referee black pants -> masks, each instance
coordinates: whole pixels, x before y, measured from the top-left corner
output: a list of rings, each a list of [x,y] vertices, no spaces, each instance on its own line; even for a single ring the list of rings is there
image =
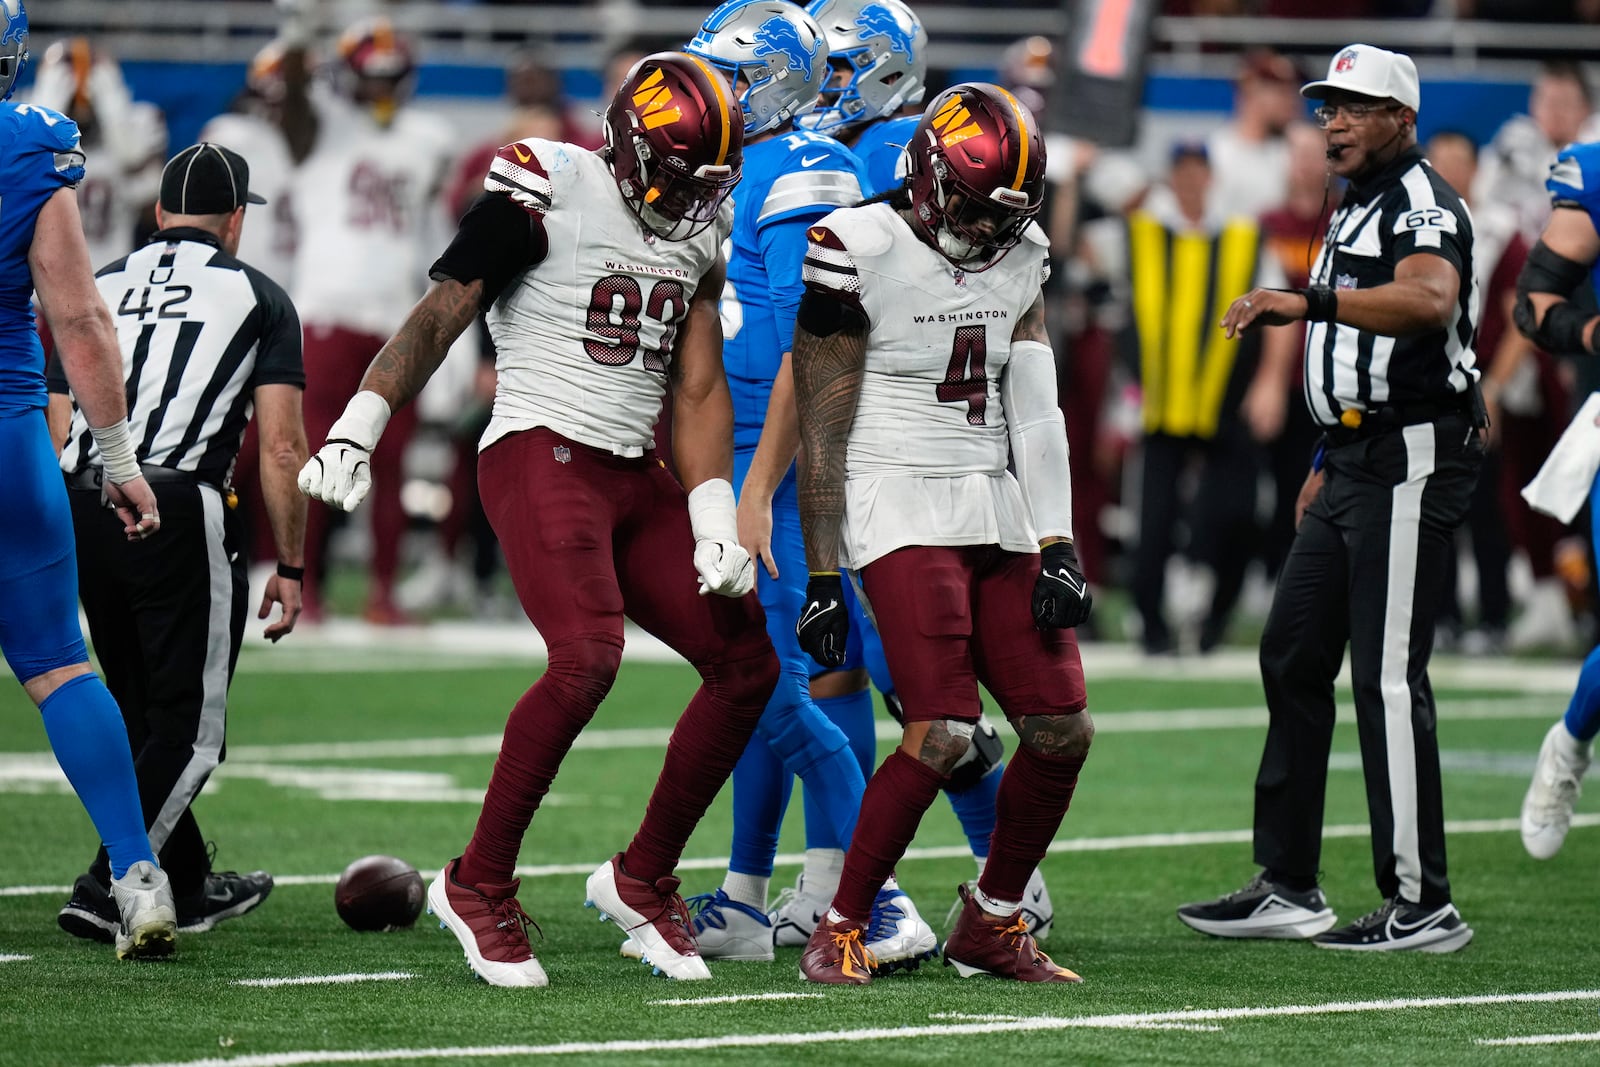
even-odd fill
[[[202,892],[210,866],[205,841],[189,807],[223,756],[227,691],[243,635],[247,593],[246,561],[241,550],[242,525],[216,488],[201,484],[153,482],[162,518],[161,531],[143,542],[128,543],[116,514],[101,505],[99,490],[74,489],[70,494],[77,545],[80,597],[106,683],[122,709],[134,758],[144,816],[152,844],[179,900]],[[103,848],[91,871],[104,883],[109,883],[109,864]]]
[[[1448,567],[1454,564],[1453,536],[1466,513],[1483,452],[1467,418],[1451,415],[1433,422],[1393,429],[1327,451],[1325,484],[1308,509],[1281,572],[1261,644],[1260,659],[1270,723],[1256,783],[1254,842],[1256,863],[1280,876],[1315,881],[1319,867],[1326,781],[1335,717],[1334,685],[1347,643],[1370,819],[1375,873],[1380,894],[1434,907],[1449,901],[1435,707],[1427,672],[1433,644],[1435,616]]]

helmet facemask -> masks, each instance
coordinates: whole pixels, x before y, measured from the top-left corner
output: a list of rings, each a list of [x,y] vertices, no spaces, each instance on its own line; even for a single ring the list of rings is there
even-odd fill
[[[927,236],[947,259],[967,272],[981,272],[998,263],[1019,242],[1041,207],[1042,201],[1031,202],[1026,192],[1001,187],[986,195],[961,179],[940,150],[929,152],[925,180],[930,188],[915,206],[914,215]]]
[[[739,179],[739,171],[730,166],[702,165],[690,171],[686,162],[677,156],[657,160],[651,142],[635,129],[629,131],[622,145],[611,143],[619,191],[647,231],[664,240],[681,241],[698,235],[714,222],[720,209]],[[631,155],[635,166],[617,167],[615,160],[623,154]],[[631,111],[627,117],[638,122]],[[613,139],[608,128],[608,142]]]

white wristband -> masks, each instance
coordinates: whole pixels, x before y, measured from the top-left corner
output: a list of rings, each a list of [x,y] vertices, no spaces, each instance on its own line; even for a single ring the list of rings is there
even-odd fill
[[[364,390],[357,393],[349,402],[341,417],[333,424],[328,433],[327,440],[347,440],[370,452],[374,449],[391,416],[389,405],[381,395],[369,390]]]
[[[735,498],[731,485],[726,479],[715,478],[701,483],[688,493],[688,507],[692,531],[696,541],[713,540],[738,542]]]
[[[100,454],[101,462],[107,480],[117,484],[123,484],[140,476],[141,472],[127,422],[124,420],[107,427],[99,428],[90,427],[90,432]]]

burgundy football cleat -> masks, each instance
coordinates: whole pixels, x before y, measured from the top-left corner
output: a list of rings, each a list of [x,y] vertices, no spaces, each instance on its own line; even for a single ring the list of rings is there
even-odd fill
[[[707,980],[712,976],[700,954],[691,929],[686,905],[677,890],[681,880],[668,875],[653,883],[629,875],[622,868],[622,854],[618,853],[588,877],[586,905],[596,907],[601,913],[601,919],[615,921],[640,949],[640,958],[656,972],[679,980]]]
[[[962,904],[960,915],[945,944],[945,960],[963,978],[980,973],[1027,982],[1082,982],[1080,975],[1056,964],[1040,950],[1019,910],[1008,917],[998,918],[985,913],[965,884],[957,888]]]
[[[809,981],[828,984],[870,984],[876,960],[865,944],[866,924],[848,919],[832,921],[829,911],[818,923],[807,942],[800,961],[801,977]]]
[[[520,882],[515,880],[502,885],[465,886],[456,881],[459,859],[452,860],[427,889],[428,911],[438,919],[441,927],[453,933],[463,949],[472,970],[489,984],[502,987],[547,987],[547,975],[532,951],[526,927],[536,926],[523,910],[515,895]]]

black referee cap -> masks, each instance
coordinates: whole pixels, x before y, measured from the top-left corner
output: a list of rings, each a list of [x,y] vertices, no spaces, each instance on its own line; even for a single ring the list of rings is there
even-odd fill
[[[247,203],[265,204],[265,198],[248,191],[249,167],[243,156],[213,143],[203,142],[185,149],[165,165],[160,186],[160,205],[165,212],[188,215],[226,214]]]

